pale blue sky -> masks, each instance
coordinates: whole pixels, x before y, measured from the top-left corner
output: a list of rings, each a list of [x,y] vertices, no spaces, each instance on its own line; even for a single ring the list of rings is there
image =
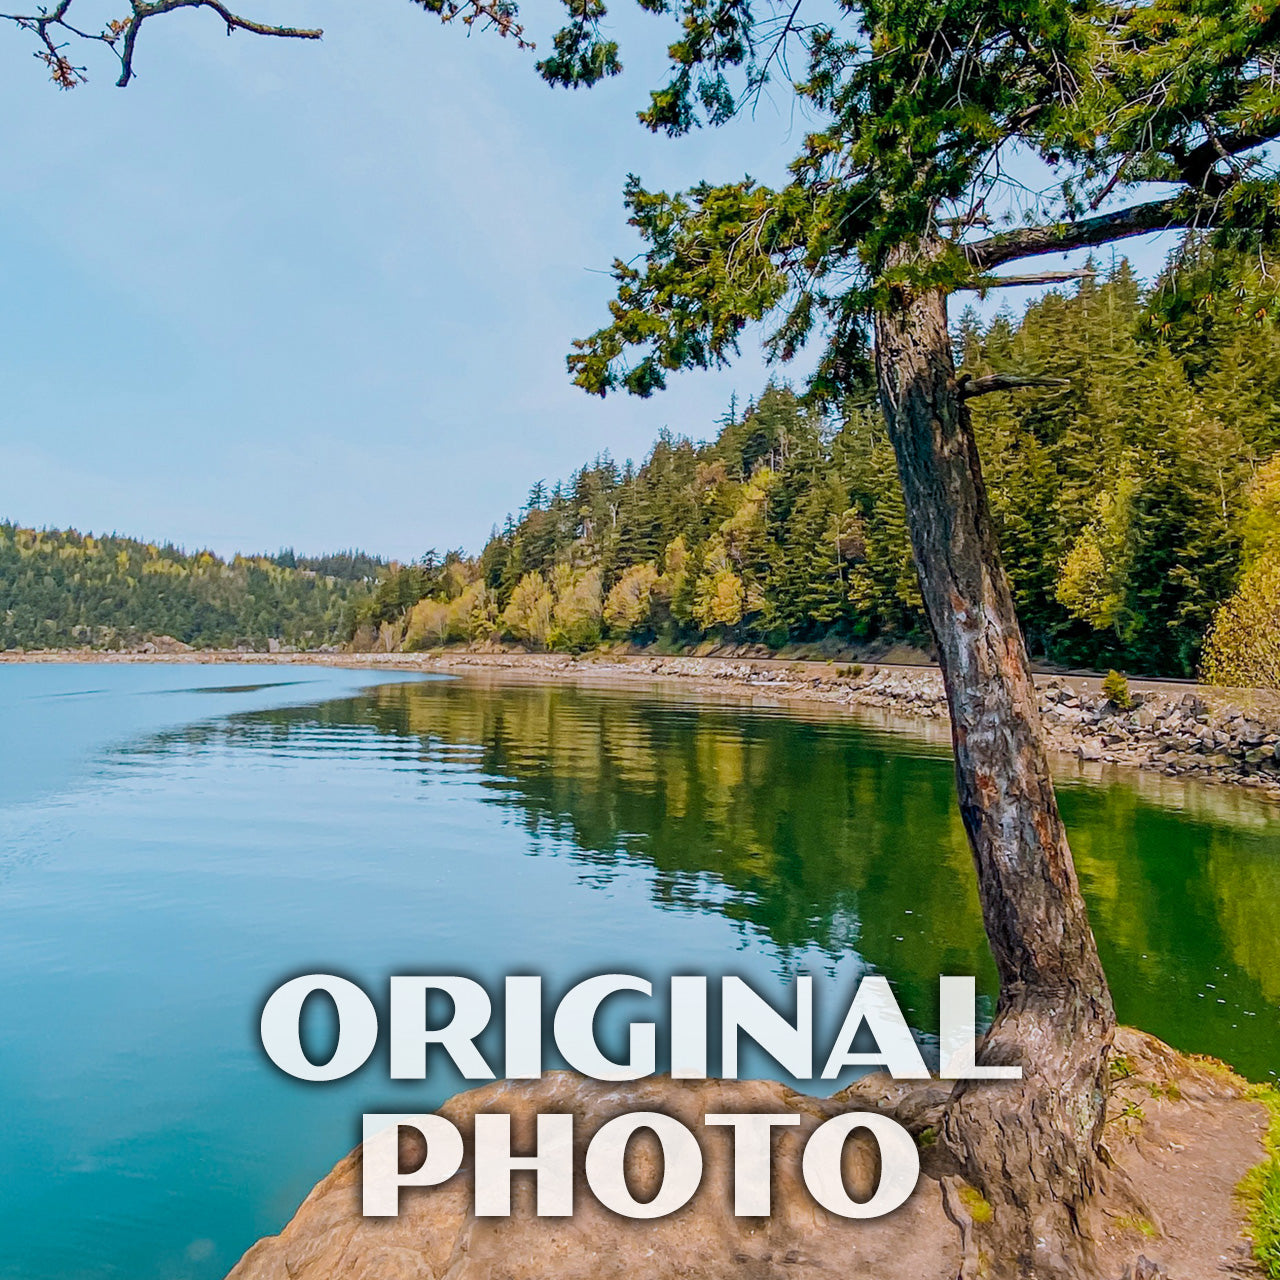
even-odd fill
[[[562,361],[571,341],[603,321],[611,258],[636,250],[619,199],[626,172],[637,171],[650,186],[683,186],[700,177],[777,179],[802,126],[766,102],[752,119],[677,142],[649,137],[634,121],[670,33],[662,21],[618,5],[626,75],[585,94],[550,90],[532,72],[533,57],[494,37],[447,29],[403,0],[243,0],[253,15],[325,27],[320,45],[226,36],[212,14],[179,13],[152,20],[139,40],[136,83],[117,91],[107,59],[90,63],[91,83],[68,94],[53,89],[20,33],[0,28],[0,108],[6,123],[0,199],[0,514],[30,524],[120,532],[228,551],[295,547],[308,553],[352,545],[403,558],[458,544],[477,551],[493,522],[521,504],[533,479],[560,477],[601,449],[639,459],[661,427],[704,438],[734,391],[746,399],[768,376],[754,350],[730,373],[683,375],[653,400],[589,398],[569,385]],[[539,38],[556,13],[546,5],[525,15]]]

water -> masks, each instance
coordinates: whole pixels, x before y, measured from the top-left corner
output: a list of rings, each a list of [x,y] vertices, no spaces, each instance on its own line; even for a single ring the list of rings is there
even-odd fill
[[[11,1280],[217,1280],[257,1236],[278,1230],[310,1187],[355,1142],[361,1111],[429,1109],[460,1085],[448,1076],[392,1087],[383,1056],[340,1084],[306,1085],[281,1077],[260,1053],[256,1021],[266,994],[290,975],[341,972],[379,996],[390,973],[543,973],[552,992],[593,971],[738,973],[777,994],[800,969],[822,975],[823,992],[844,991],[867,969],[887,973],[927,1045],[938,973],[976,973],[986,999],[995,990],[944,745],[821,717],[680,702],[666,695],[495,685],[308,667],[0,666],[0,1218],[0,1277]],[[1280,949],[1273,906],[1280,897],[1280,817],[1229,790],[1066,778],[1060,793],[1120,1015],[1186,1049],[1220,1055],[1254,1078],[1271,1078],[1280,1062]]]

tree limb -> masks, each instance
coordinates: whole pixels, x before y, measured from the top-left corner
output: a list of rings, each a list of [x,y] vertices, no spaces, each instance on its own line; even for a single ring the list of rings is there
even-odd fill
[[[1186,198],[1175,196],[1080,220],[1001,232],[981,240],[960,246],[970,264],[980,272],[985,272],[1004,263],[1024,258],[1094,246],[1150,232],[1187,228],[1191,224]]]
[[[229,35],[236,29],[259,35],[318,41],[323,33],[320,29],[298,28],[272,24],[241,16],[231,10],[220,0],[131,0],[129,17],[108,22],[100,32],[80,29],[72,24],[67,16],[74,0],[60,0],[52,9],[40,8],[36,13],[0,13],[0,21],[12,22],[20,29],[32,32],[43,47],[35,54],[48,66],[52,79],[61,88],[70,89],[86,80],[85,68],[74,65],[65,53],[66,44],[55,41],[54,32],[64,32],[69,36],[106,45],[116,54],[122,68],[116,84],[123,87],[133,78],[133,58],[137,37],[143,23],[152,17],[184,8],[209,8],[223,20]]]
[[[1273,140],[1273,133],[1247,132],[1224,136],[1218,134],[1210,120],[1204,122],[1206,140],[1184,155],[1174,154],[1173,158],[1181,173],[1183,182],[1193,188],[1209,191],[1228,185],[1239,177],[1237,156]],[[1230,175],[1217,173],[1214,166],[1224,160],[1237,171]]]
[[[965,287],[974,290],[986,290],[995,288],[1029,286],[1062,283],[1095,276],[1097,272],[1092,268],[1053,270],[1026,274],[979,277]]]
[[[120,53],[121,73],[116,83],[118,87],[127,86],[133,76],[132,61],[137,35],[143,22],[154,16],[184,8],[210,8],[225,22],[228,35],[237,30],[243,30],[254,34],[296,39],[319,40],[323,34],[321,29],[296,28],[269,24],[242,17],[232,12],[217,0],[135,0],[131,0],[132,15],[124,29],[123,47]]]
[[[1071,383],[1066,379],[1005,374],[994,374],[976,378],[969,374],[961,374],[957,380],[957,388],[960,399],[965,400],[990,393],[1018,389],[1042,387],[1068,387]]]

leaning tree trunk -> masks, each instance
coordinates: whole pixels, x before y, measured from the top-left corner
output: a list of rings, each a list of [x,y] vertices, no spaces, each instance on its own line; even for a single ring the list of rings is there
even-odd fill
[[[999,554],[969,414],[957,387],[943,290],[897,288],[875,318],[878,392],[897,457],[914,554],[948,697],[961,814],[976,864],[984,922],[1001,981],[996,1015],[979,1057],[985,1062],[1022,1064],[1022,1081],[960,1084],[950,1099],[941,1141],[991,1208],[962,1216],[971,1264],[980,1250],[987,1275],[1002,1277],[1078,1277],[1092,1274],[1091,1251],[1079,1218],[1097,1184],[1114,1013],[1052,786],[1028,656]]]

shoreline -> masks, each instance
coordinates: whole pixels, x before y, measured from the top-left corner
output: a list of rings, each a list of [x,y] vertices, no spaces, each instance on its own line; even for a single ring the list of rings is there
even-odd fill
[[[878,663],[860,664],[776,659],[593,653],[579,655],[481,651],[460,648],[413,653],[257,652],[198,650],[141,653],[67,650],[0,653],[0,663],[133,663],[297,665],[396,670],[612,687],[655,685],[687,694],[748,700],[756,706],[818,706],[851,714],[875,712],[887,728],[949,743],[947,707],[937,667]],[[1280,699],[1260,692],[1212,689],[1192,684],[1131,680],[1132,709],[1117,708],[1101,692],[1098,677],[1046,673],[1035,676],[1050,751],[1085,766],[1133,769],[1170,778],[1231,785],[1280,803]]]

